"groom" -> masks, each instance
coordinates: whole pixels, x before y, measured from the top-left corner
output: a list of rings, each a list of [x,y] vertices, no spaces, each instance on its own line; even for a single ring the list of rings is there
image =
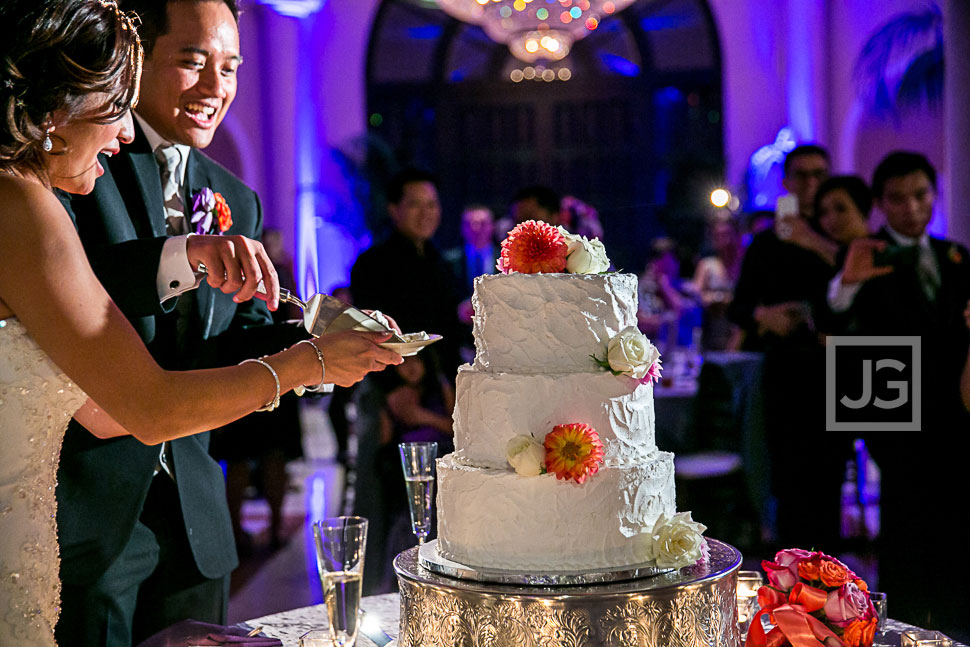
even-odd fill
[[[74,197],[70,204],[82,240],[100,279],[148,344],[155,358],[164,368],[177,369],[224,365],[279,350],[307,335],[295,326],[273,326],[266,305],[256,300],[241,302],[205,283],[160,307],[158,298],[194,287],[196,280],[187,259],[201,243],[235,241],[241,258],[258,257],[248,246],[260,237],[263,222],[258,196],[238,179],[196,150],[207,147],[236,94],[236,70],[241,62],[235,0],[129,0],[121,8],[139,13],[145,60],[134,142],[109,159],[100,158],[105,171],[90,196]],[[65,436],[58,478],[58,522],[61,551],[62,610],[56,633],[60,645],[128,646],[186,617],[224,625],[228,601],[229,573],[238,565],[221,468],[208,454],[209,434],[200,434],[148,448],[130,436],[102,441],[74,425]],[[364,351],[336,342],[324,351],[330,367],[383,350],[368,341]],[[231,212],[231,224],[222,203],[202,210],[209,213],[196,223],[186,221],[197,195],[205,188],[222,197]],[[197,231],[201,222],[205,231],[225,237],[183,236]],[[240,282],[231,262],[226,272],[230,281]],[[232,253],[234,246],[222,244],[221,251]]]

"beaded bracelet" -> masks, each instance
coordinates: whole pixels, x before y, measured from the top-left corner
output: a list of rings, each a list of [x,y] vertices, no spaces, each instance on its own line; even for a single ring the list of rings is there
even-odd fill
[[[315,351],[321,366],[321,380],[316,386],[309,386],[301,385],[294,388],[295,395],[302,396],[306,392],[317,393],[325,388],[324,380],[326,375],[326,370],[323,353],[319,348],[308,339],[304,339],[297,342],[294,347],[300,344],[308,344]]]
[[[239,365],[247,363],[256,363],[265,367],[271,374],[275,382],[276,393],[273,399],[261,408],[255,410],[259,412],[271,411],[277,408],[280,404],[281,390],[280,380],[277,373],[270,364],[262,359],[244,359]]]

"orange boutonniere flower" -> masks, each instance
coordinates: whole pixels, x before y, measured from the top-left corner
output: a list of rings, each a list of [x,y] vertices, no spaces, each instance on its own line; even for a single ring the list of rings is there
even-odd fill
[[[216,202],[216,213],[218,220],[219,231],[224,233],[232,226],[233,222],[232,223],[231,211],[227,203],[222,194],[217,192],[214,195]]]
[[[956,245],[951,245],[948,250],[948,256],[950,261],[955,264],[960,264],[963,260],[963,256],[958,246]]]
[[[216,233],[221,234],[227,231],[232,225],[231,211],[224,197],[220,193],[214,192],[207,187],[198,191],[192,195],[192,211],[191,222],[195,227],[195,234],[207,234]]]

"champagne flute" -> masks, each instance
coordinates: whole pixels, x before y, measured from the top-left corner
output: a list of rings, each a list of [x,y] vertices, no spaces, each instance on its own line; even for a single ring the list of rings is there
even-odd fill
[[[409,442],[399,444],[399,448],[408,496],[413,532],[417,536],[419,545],[423,545],[430,531],[432,515],[432,494],[434,482],[434,463],[437,453],[437,442]]]
[[[355,644],[358,628],[363,569],[368,522],[366,518],[350,516],[323,519],[312,524],[317,558],[317,563],[330,624],[330,636],[334,647],[351,647]]]

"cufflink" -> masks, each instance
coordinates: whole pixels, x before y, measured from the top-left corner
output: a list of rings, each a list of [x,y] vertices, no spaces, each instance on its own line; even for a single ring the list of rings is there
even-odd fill
[[[169,287],[171,289],[176,289],[180,286],[180,282],[178,280],[174,280],[170,282]]]

